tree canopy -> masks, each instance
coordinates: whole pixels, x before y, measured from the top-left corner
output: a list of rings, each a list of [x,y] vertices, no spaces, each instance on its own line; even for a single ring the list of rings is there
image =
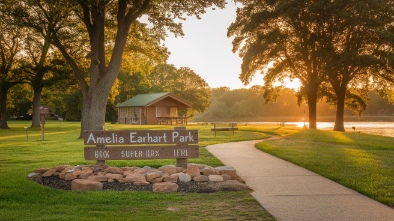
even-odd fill
[[[299,0],[273,1],[269,0],[264,1],[239,0],[241,7],[237,9],[237,20],[228,28],[228,36],[234,36],[233,45],[234,52],[239,51],[242,61],[240,79],[247,84],[255,73],[260,72],[264,74],[265,87],[267,92],[274,91],[273,84],[286,78],[292,79],[297,78],[302,84],[298,97],[306,97],[309,111],[309,120],[310,128],[316,128],[316,104],[319,99],[330,94],[330,91],[335,91],[335,96],[329,98],[337,101],[338,121],[343,123],[343,107],[345,94],[348,94],[348,106],[354,109],[363,110],[363,93],[347,93],[346,88],[350,86],[351,80],[356,81],[352,88],[359,89],[361,80],[367,83],[369,79],[379,79],[390,80],[392,71],[389,63],[392,58],[393,2],[389,0],[371,1]],[[369,74],[368,77],[362,77],[363,74]],[[266,97],[270,97],[270,93],[266,93]],[[341,126],[335,129],[342,130]]]
[[[51,37],[51,42],[62,54],[71,67],[79,83],[82,93],[83,100],[81,130],[81,135],[84,130],[100,129],[105,121],[105,113],[108,96],[120,70],[123,53],[127,45],[134,45],[134,50],[141,50],[135,40],[128,38],[131,34],[144,43],[151,41],[158,46],[169,30],[177,35],[182,35],[181,23],[177,23],[177,19],[183,19],[189,15],[199,15],[205,12],[206,8],[211,6],[224,7],[225,0],[180,1],[140,0],[133,1],[121,0],[102,0],[94,1],[76,0],[70,1],[62,0],[46,1],[24,0],[13,6],[13,13],[19,20],[20,24],[33,29],[40,33],[49,32]],[[144,39],[142,33],[149,33],[148,38]],[[145,17],[147,22],[142,22]]]

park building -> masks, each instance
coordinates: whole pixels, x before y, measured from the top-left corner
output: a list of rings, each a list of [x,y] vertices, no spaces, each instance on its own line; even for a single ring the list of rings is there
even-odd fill
[[[180,113],[188,113],[185,110],[192,108],[192,104],[188,101],[173,94],[169,92],[161,92],[163,93],[141,94],[136,96],[118,105],[117,104],[118,112],[118,122],[121,124],[153,125],[156,124],[187,124],[187,116],[180,116]]]

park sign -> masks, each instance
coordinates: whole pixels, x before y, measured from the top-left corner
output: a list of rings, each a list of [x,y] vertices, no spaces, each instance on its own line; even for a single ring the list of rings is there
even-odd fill
[[[194,144],[198,144],[198,130],[144,130],[110,131],[102,130],[104,131],[84,131],[84,142],[85,146],[84,150],[85,160],[125,160],[146,159],[197,158],[199,157],[199,146]]]

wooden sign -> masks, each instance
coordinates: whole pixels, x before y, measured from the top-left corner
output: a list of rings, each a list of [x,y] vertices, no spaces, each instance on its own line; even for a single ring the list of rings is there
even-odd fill
[[[128,130],[126,131],[84,131],[84,142],[85,146],[84,151],[85,160],[97,160],[97,162],[105,162],[105,160],[131,160],[154,159],[177,159],[177,164],[184,164],[183,161],[187,162],[187,158],[199,158],[199,146],[190,144],[198,144],[198,130]]]
[[[189,146],[125,146],[103,147],[85,147],[84,152],[85,160],[132,160],[155,159],[159,159],[198,158],[199,156],[199,146],[195,145],[191,145]]]
[[[198,144],[198,130],[136,130],[132,131],[131,130],[127,131],[84,131],[84,145],[119,145],[136,144],[134,145],[143,144]]]

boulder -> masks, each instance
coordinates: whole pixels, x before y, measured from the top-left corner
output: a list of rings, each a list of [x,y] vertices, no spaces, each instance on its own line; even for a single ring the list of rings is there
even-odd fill
[[[103,190],[103,183],[96,181],[81,179],[76,179],[71,182],[71,190],[75,191],[84,190]]]
[[[78,178],[78,176],[73,173],[66,173],[65,178],[64,176],[64,180],[74,180]]]
[[[204,169],[203,167],[202,173],[206,176],[213,175],[217,175],[217,173],[215,169],[211,167],[205,167]]]
[[[146,174],[146,181],[151,182],[153,182],[151,181],[157,178],[161,178],[164,174],[163,172],[150,172]]]
[[[163,166],[158,169],[164,173],[173,174],[174,174],[178,172],[177,166],[176,168],[174,165],[166,165],[168,166]]]
[[[209,180],[208,176],[202,175],[200,175],[193,178],[193,180],[197,182],[208,182]]]
[[[224,180],[222,176],[218,175],[209,175],[208,177],[210,182],[223,182]]]
[[[133,173],[126,176],[126,178],[130,180],[131,183],[138,182],[144,182],[148,181],[146,180],[144,175],[140,174],[137,174]]]
[[[93,175],[89,177],[88,176],[88,180],[102,182],[107,182],[108,180],[108,178],[104,175]]]
[[[152,190],[155,192],[177,192],[178,188],[178,185],[176,183],[166,182],[162,182],[160,183],[156,183],[152,185]]]
[[[49,168],[40,168],[33,171],[36,173],[42,174],[49,170],[51,169]]]
[[[175,175],[178,175],[179,182],[190,182],[192,179],[190,175],[185,173],[178,173]]]
[[[42,177],[47,177],[54,176],[55,172],[56,174],[56,170],[57,169],[53,168],[48,170],[42,174]]]
[[[190,175],[192,178],[200,175],[200,170],[198,165],[194,164],[188,164],[187,168],[187,172],[186,173]]]
[[[168,182],[177,183],[179,176],[180,175],[175,174],[171,174],[173,175],[165,176],[163,177],[163,181],[166,182]]]
[[[104,170],[108,173],[117,174],[123,174],[124,171],[122,171],[124,170],[118,167],[109,167]]]
[[[234,191],[247,190],[251,190],[247,185],[240,182],[236,180],[227,180],[229,181],[219,182],[210,183],[209,182],[208,187],[213,189],[215,191]]]

